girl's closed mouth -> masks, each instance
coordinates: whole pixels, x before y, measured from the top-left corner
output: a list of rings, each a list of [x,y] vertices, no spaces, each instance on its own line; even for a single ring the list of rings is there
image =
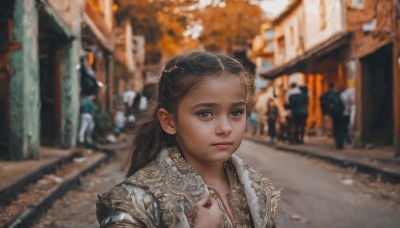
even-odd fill
[[[234,143],[230,142],[220,142],[212,144],[212,146],[216,147],[220,149],[225,149],[232,145]]]

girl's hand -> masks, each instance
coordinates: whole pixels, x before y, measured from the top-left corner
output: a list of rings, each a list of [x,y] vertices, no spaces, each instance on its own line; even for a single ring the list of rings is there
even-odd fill
[[[197,228],[219,228],[224,227],[224,224],[222,214],[218,206],[218,203],[211,197],[208,196],[210,195],[205,195],[202,199],[197,202],[196,205],[198,209],[198,213],[195,225],[194,227]]]

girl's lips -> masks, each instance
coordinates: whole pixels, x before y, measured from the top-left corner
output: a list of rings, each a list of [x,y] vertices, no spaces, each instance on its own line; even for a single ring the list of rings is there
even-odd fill
[[[219,142],[221,143],[217,143],[213,144],[213,146],[219,149],[227,149],[234,143],[226,142]]]

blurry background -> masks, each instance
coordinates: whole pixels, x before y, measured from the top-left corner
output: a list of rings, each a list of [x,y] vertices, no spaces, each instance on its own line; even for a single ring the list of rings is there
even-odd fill
[[[245,160],[260,170],[279,187],[284,189],[278,217],[278,227],[397,227],[400,222],[399,200],[400,160],[400,54],[399,31],[400,5],[399,0],[135,0],[0,0],[0,226],[8,226],[12,224],[26,227],[36,222],[37,227],[97,227],[94,211],[95,196],[123,179],[120,167],[129,149],[130,133],[153,99],[157,81],[165,61],[179,53],[190,50],[221,51],[238,59],[255,78],[254,99],[249,105],[246,139],[239,152]],[[348,91],[351,102],[349,106],[346,141],[343,150],[335,149],[335,122],[322,110],[321,96],[329,91],[329,84],[333,84],[336,92]],[[304,144],[295,143],[290,138],[290,112],[287,105],[292,83],[306,88],[307,99]],[[267,102],[271,98],[279,111],[276,127],[278,141],[272,144],[268,125]],[[84,174],[101,166],[107,160],[107,164],[81,180],[81,184],[72,190]],[[47,210],[55,199],[68,194],[55,203],[53,209]]]

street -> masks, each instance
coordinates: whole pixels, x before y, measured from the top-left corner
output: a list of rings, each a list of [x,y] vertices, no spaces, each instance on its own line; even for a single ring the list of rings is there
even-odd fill
[[[238,152],[240,157],[271,180],[276,188],[282,189],[281,199],[277,219],[277,227],[393,227],[397,227],[400,222],[400,185],[382,183],[377,180],[373,180],[366,174],[357,174],[354,170],[341,168],[316,160],[289,153],[278,151],[265,146],[244,140]],[[120,153],[115,159],[82,179],[82,184],[54,203],[52,208],[38,221],[34,227],[98,227],[95,211],[96,194],[105,191],[124,179],[121,169],[125,153]]]
[[[283,152],[268,150],[267,147],[247,141],[244,141],[238,153],[245,161],[261,172],[272,181],[277,188],[282,188],[281,199],[279,206],[279,212],[277,216],[277,227],[284,227],[397,227],[400,223],[400,212],[399,201],[393,203],[392,199],[384,199],[375,195],[387,195],[384,193],[377,193],[378,190],[364,185],[358,181],[362,182],[362,179],[358,180],[349,179],[353,177],[348,171],[325,163],[317,160],[312,160],[296,155]]]

